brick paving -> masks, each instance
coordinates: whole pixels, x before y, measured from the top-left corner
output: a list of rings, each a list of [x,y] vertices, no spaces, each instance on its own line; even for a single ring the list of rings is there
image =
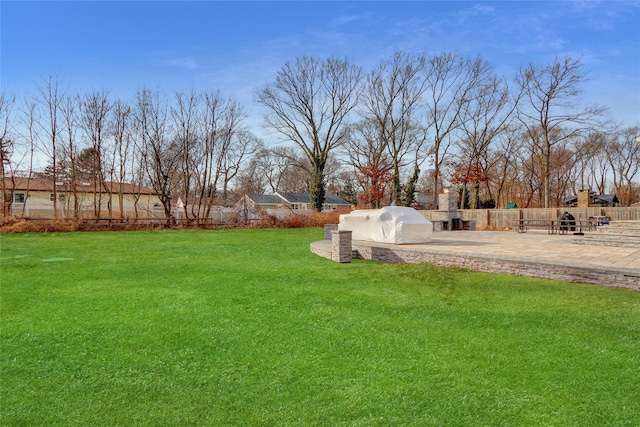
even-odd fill
[[[550,235],[543,231],[531,231],[520,234],[513,231],[450,231],[434,232],[432,242],[418,245],[394,245],[357,241],[353,241],[353,246],[363,258],[395,262],[428,262],[438,265],[455,265],[480,271],[505,272],[513,274],[562,280],[640,290],[640,248],[576,244],[576,240],[585,238],[571,234],[563,235]],[[312,251],[322,256],[324,251],[330,250],[330,242],[316,242],[311,245]]]
[[[436,245],[446,251],[451,251],[461,254],[480,254],[508,259],[512,259],[530,261],[539,260],[561,265],[574,265],[590,267],[630,269],[640,273],[640,248],[617,247],[596,245],[577,245],[575,241],[585,237],[571,234],[563,235],[550,235],[543,231],[530,231],[520,234],[513,231],[445,231],[440,233],[434,233],[434,239],[432,243],[420,246],[429,247]]]

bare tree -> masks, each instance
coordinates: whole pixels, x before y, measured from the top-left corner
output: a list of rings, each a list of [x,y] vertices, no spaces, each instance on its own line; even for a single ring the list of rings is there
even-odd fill
[[[487,68],[485,72],[478,76],[477,84],[473,86],[467,95],[469,101],[462,104],[461,118],[460,122],[463,136],[458,140],[457,145],[459,149],[459,157],[468,177],[475,175],[480,171],[484,171],[485,176],[488,169],[487,154],[488,149],[501,133],[506,131],[511,120],[517,104],[518,97],[511,101],[507,84],[496,76],[491,68]],[[478,208],[479,201],[480,177],[476,176],[473,181],[473,192],[470,205],[472,209]]]
[[[264,179],[264,191],[270,190],[271,192],[275,192],[279,187],[279,182],[281,175],[280,171],[288,166],[288,159],[285,157],[277,157],[272,151],[266,148],[263,148],[255,154],[254,158],[257,166],[256,170]]]
[[[6,171],[6,167],[8,167],[14,148],[14,140],[9,131],[10,117],[15,101],[15,95],[10,95],[0,94],[0,187],[0,197],[2,197],[2,216],[7,216],[12,200],[12,195],[7,190],[5,185]]]
[[[324,60],[311,57],[297,58],[294,63],[287,62],[277,73],[275,81],[256,92],[255,97],[257,102],[267,108],[268,112],[265,117],[267,126],[280,135],[283,141],[292,142],[301,148],[310,165],[309,176],[309,192],[313,208],[321,211],[324,200],[325,186],[324,170],[330,152],[344,143],[347,133],[347,121],[350,114],[357,104],[359,87],[362,73],[360,68],[346,60],[331,58]]]
[[[93,152],[92,177],[94,200],[94,215],[98,218],[101,216],[103,188],[108,192],[108,199],[107,203],[109,212],[109,217],[112,218],[111,187],[106,185],[105,172],[105,158],[106,151],[108,115],[112,107],[108,92],[103,89],[101,90],[95,90],[83,97],[80,102],[80,123],[84,134],[88,141],[90,141]]]
[[[69,96],[65,96],[62,102],[61,111],[66,134],[66,145],[63,150],[66,154],[68,162],[68,171],[73,201],[73,219],[78,220],[80,213],[80,201],[78,197],[77,184],[77,173],[76,156],[78,149],[76,142],[76,133],[78,125],[77,121],[76,100]]]
[[[542,171],[544,195],[544,207],[550,207],[551,197],[551,165],[553,148],[565,143],[566,141],[592,129],[596,121],[604,111],[603,107],[596,106],[580,107],[578,101],[581,93],[580,86],[586,79],[586,75],[582,69],[581,61],[567,56],[563,59],[557,58],[550,64],[546,66],[539,66],[532,64],[519,70],[516,76],[516,84],[522,89],[524,98],[518,109],[518,118],[525,127],[532,141],[539,150],[542,160]],[[539,135],[541,141],[535,141]]]
[[[357,180],[362,190],[358,200],[372,208],[379,208],[382,204],[392,183],[399,182],[394,180],[394,172],[399,169],[394,169],[394,159],[393,161],[387,150],[389,144],[380,135],[380,129],[377,122],[364,120],[352,126],[348,144],[345,147],[345,154],[349,163],[357,172]],[[397,161],[395,165],[400,165]]]
[[[339,195],[343,190],[343,186],[345,183],[345,177],[350,173],[345,168],[346,163],[345,163],[343,158],[337,150],[329,155],[325,169],[325,194]]]
[[[33,97],[27,97],[24,101],[22,124],[26,130],[27,147],[28,157],[28,165],[26,174],[27,181],[25,190],[24,203],[22,204],[21,217],[25,216],[30,191],[31,179],[34,172],[34,159],[39,142],[36,133],[37,122],[39,124],[38,115],[38,106]]]
[[[559,207],[568,194],[568,191],[571,187],[572,175],[575,169],[575,165],[577,157],[573,148],[573,144],[566,145],[553,150],[552,156],[550,181],[552,198],[551,199],[552,205]]]
[[[629,127],[619,132],[607,149],[607,157],[610,163],[613,176],[614,187],[618,193],[618,197],[624,205],[630,206],[635,201],[637,196],[634,192],[633,179],[640,171],[640,145],[636,142],[635,138],[640,132],[640,127]]]
[[[430,58],[424,73],[427,81],[427,106],[425,127],[429,130],[433,138],[430,154],[433,160],[434,186],[433,193],[437,200],[441,170],[451,146],[455,132],[460,129],[463,121],[463,112],[475,95],[474,91],[486,81],[487,77],[492,75],[491,66],[481,58],[469,59],[450,52],[444,52]]]
[[[426,88],[422,73],[426,63],[425,57],[421,55],[415,56],[401,52],[396,52],[391,59],[383,61],[367,75],[362,96],[363,106],[361,114],[376,133],[374,137],[385,150],[389,152],[393,173],[392,200],[398,205],[403,204],[401,169],[407,165],[405,157],[408,153],[413,153],[414,167],[414,175],[419,172],[419,166],[415,160],[422,158],[421,151],[424,140],[416,130],[414,123],[422,95]],[[409,199],[413,200],[413,194]]]
[[[505,207],[510,201],[515,201],[517,194],[516,190],[519,166],[517,160],[519,147],[521,144],[521,134],[515,124],[511,124],[504,132],[498,135],[493,149],[488,149],[486,153],[486,166],[485,170],[489,178],[487,182],[487,189],[488,197],[496,202],[496,207]]]
[[[579,189],[590,189],[595,188],[601,193],[605,192],[608,172],[610,167],[605,154],[611,139],[608,132],[594,131],[584,135],[575,142],[574,147],[576,155],[573,188],[575,195]]]
[[[58,193],[57,189],[58,185],[58,153],[61,135],[60,120],[59,114],[60,108],[64,95],[60,87],[61,83],[57,75],[51,75],[47,78],[42,80],[41,84],[37,86],[34,101],[41,113],[33,116],[39,119],[37,124],[42,133],[36,132],[35,135],[40,139],[40,147],[50,160],[53,186],[53,217],[58,218]]]
[[[118,169],[117,174],[118,182],[119,214],[120,218],[124,218],[124,184],[127,178],[127,164],[129,160],[129,156],[131,149],[131,135],[132,131],[131,127],[132,115],[132,111],[130,106],[121,100],[116,100],[113,104],[113,111],[111,124],[110,128],[114,143],[114,157],[117,157],[117,161]]]
[[[192,215],[198,220],[208,218],[215,196],[219,175],[216,167],[217,163],[216,159],[217,145],[219,141],[219,135],[222,131],[227,101],[218,91],[203,92],[202,97],[204,104],[200,110],[198,121],[201,125],[201,135],[195,148],[193,167],[194,171],[194,199],[191,205]]]
[[[199,181],[200,187],[200,200],[206,201],[203,218],[209,218],[214,201],[218,200],[218,187],[222,184],[222,193],[224,199],[229,179],[236,174],[232,172],[233,166],[234,150],[239,149],[244,159],[244,149],[234,146],[238,141],[238,136],[244,131],[243,121],[246,116],[243,106],[237,101],[231,98],[225,98],[217,91],[204,94],[205,104],[202,117],[203,133],[202,157],[205,161],[200,167]]]
[[[163,206],[164,213],[168,226],[173,224],[172,200],[178,184],[177,180],[181,151],[179,145],[173,137],[168,119],[168,106],[166,100],[163,100],[158,92],[153,92],[148,89],[143,89],[137,92],[135,114],[135,126],[139,140],[142,165],[145,173],[152,187],[158,195]]]
[[[222,199],[227,202],[230,183],[238,174],[245,160],[250,156],[259,150],[263,142],[250,132],[246,130],[236,131],[231,144],[222,155],[221,170],[223,180],[222,187]]]
[[[524,129],[517,137],[519,145],[517,152],[518,177],[517,182],[518,187],[516,191],[519,196],[518,198],[524,208],[533,207],[540,207],[542,204],[542,196],[543,180],[540,161],[541,155],[534,145],[541,143],[542,137],[533,128],[531,133]]]
[[[265,176],[261,166],[260,158],[254,155],[248,163],[246,167],[240,170],[236,178],[237,183],[234,189],[236,194],[236,198],[239,198],[247,194],[261,194],[265,192],[266,186]]]
[[[181,150],[181,168],[180,166],[182,195],[185,199],[183,208],[186,218],[189,218],[189,197],[192,193],[192,186],[194,163],[198,161],[195,155],[196,146],[198,142],[198,128],[199,124],[198,109],[201,97],[192,89],[188,92],[176,92],[175,96],[176,104],[171,110],[171,114],[173,118],[176,133],[175,137]]]
[[[135,125],[136,120],[135,105],[133,105],[131,113],[131,136],[132,140],[131,147],[131,151],[128,157],[125,168],[129,170],[129,174],[132,185],[132,192],[134,215],[136,219],[140,217],[139,203],[141,196],[143,186],[148,185],[148,182],[145,177],[146,174],[144,164],[145,155],[143,153],[142,149],[144,148],[141,143],[136,140],[138,132]]]
[[[244,157],[245,148],[235,145],[241,142],[237,139],[245,130],[243,127],[242,122],[246,116],[243,105],[233,99],[229,99],[224,102],[215,141],[214,153],[215,159],[213,163],[216,171],[215,175],[216,179],[212,188],[214,195],[218,189],[218,185],[222,184],[222,191],[220,195],[224,201],[227,196],[227,188],[231,175],[235,176],[234,170],[235,160],[235,151],[237,148],[241,158],[240,162]],[[245,141],[240,144],[241,146],[247,142]]]
[[[256,155],[260,172],[263,174],[266,181],[266,185],[271,192],[283,191],[294,192],[308,192],[308,174],[309,166],[305,157],[301,157],[299,153],[291,147],[282,146],[271,149],[262,149]]]
[[[605,140],[605,144],[601,146],[595,151],[586,156],[588,160],[587,166],[589,169],[590,182],[592,183],[589,187],[593,188],[601,194],[606,193],[610,171],[610,166],[607,158],[607,154],[606,150],[609,143],[609,139],[608,136]],[[581,188],[586,188],[586,185],[581,185]]]

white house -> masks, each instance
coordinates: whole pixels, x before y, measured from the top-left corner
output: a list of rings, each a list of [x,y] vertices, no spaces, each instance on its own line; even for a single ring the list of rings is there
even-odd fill
[[[93,184],[88,182],[80,182],[76,184],[75,188],[67,181],[54,182],[49,179],[41,178],[9,177],[4,180],[4,196],[6,213],[17,217],[40,218],[53,218],[54,197],[58,197],[56,205],[58,217],[72,217],[74,209],[74,196],[77,200],[81,217],[93,217],[98,205],[101,217],[109,216],[109,206],[111,206],[111,214],[114,218],[120,215],[120,200],[122,204],[123,216],[144,218],[165,216],[159,197],[154,190],[146,187],[125,183],[108,182],[95,188]]]

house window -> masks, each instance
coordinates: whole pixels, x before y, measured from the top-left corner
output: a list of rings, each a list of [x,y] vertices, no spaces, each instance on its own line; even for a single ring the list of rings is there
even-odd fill
[[[25,194],[23,193],[14,193],[13,198],[13,203],[25,203]]]
[[[65,194],[61,193],[59,193],[58,196],[58,201],[63,202],[65,201]],[[54,200],[54,193],[50,193],[50,201],[53,202]]]

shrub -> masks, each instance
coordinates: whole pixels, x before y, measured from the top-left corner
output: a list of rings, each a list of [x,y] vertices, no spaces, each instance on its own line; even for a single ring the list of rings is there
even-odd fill
[[[323,212],[300,210],[296,211],[292,210],[283,215],[279,216],[263,212],[261,219],[252,223],[249,227],[252,228],[295,228],[322,227],[326,224],[338,224],[340,214],[350,213],[348,209],[329,212]]]
[[[45,232],[64,232],[77,231],[81,229],[81,223],[71,219],[30,219],[9,217],[5,217],[0,224],[0,233],[22,233]]]
[[[162,229],[167,228],[165,221],[128,221],[100,222],[90,219],[84,220],[62,219],[32,219],[9,217],[1,217],[0,222],[0,233],[64,232],[75,231],[125,231],[145,229]],[[216,224],[214,228],[297,228],[322,227],[326,224],[338,224],[340,214],[350,213],[349,208],[330,212],[322,212],[303,210],[291,210],[281,215],[263,212],[261,218],[248,225],[244,225],[237,219],[225,225]],[[181,229],[204,228],[213,228],[211,224],[205,222],[199,225],[194,221],[178,221],[170,228]]]

